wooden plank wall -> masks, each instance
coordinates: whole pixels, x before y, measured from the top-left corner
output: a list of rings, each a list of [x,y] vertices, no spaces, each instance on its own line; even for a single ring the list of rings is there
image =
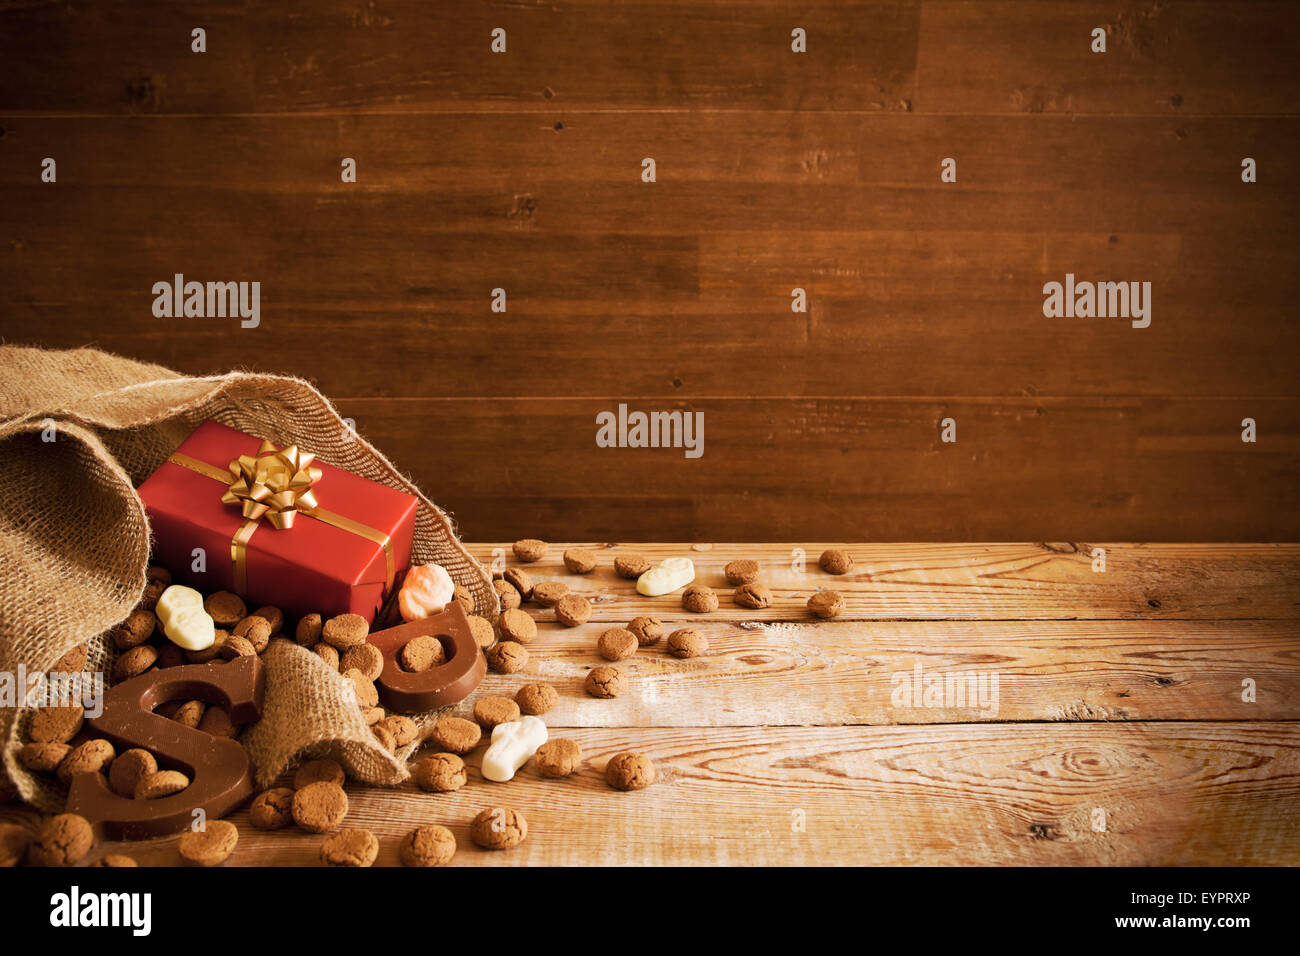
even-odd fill
[[[1300,5],[1288,2],[875,2],[754,3],[749,0],[566,0],[543,4],[353,0],[275,3],[62,3],[0,2],[0,336],[9,343],[100,347],[198,374],[245,366],[307,376],[457,519],[467,538],[997,540],[1297,540],[1300,414],[1295,383],[1300,141]],[[1153,282],[1152,326],[1138,331],[1121,320],[1043,318],[1041,285],[1065,276]],[[261,281],[262,326],[248,331],[225,319],[154,319],[151,286],[179,272],[192,279]],[[594,416],[618,405],[704,412],[705,454],[596,447]],[[38,181],[45,156],[58,158],[58,183]],[[358,183],[340,183],[341,158],[357,159]],[[939,182],[942,158],[957,158],[958,182]],[[189,52],[193,27],[207,29],[207,53]],[[1090,31],[1106,28],[1108,52],[1089,52]],[[507,289],[508,312],[490,312],[491,289]],[[1240,182],[1244,156],[1257,159],[1258,183]],[[489,52],[492,28],[507,30],[507,53]],[[790,52],[793,27],[807,30],[808,53]],[[957,443],[938,440],[943,417],[956,419]],[[807,289],[809,311],[791,312],[792,288]],[[642,158],[657,160],[657,183],[640,182]],[[1239,440],[1245,417],[1258,421],[1258,442]]]

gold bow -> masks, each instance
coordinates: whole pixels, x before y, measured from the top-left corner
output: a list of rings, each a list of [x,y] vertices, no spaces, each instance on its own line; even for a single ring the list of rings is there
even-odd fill
[[[322,476],[321,469],[313,465],[315,454],[300,451],[295,444],[278,450],[272,442],[263,440],[256,455],[243,455],[229,463],[231,480],[222,498],[223,503],[241,505],[244,519],[258,523],[265,515],[276,529],[291,529],[299,511],[309,514],[319,508],[312,487]]]
[[[318,506],[312,487],[323,475],[322,469],[312,465],[316,455],[300,452],[296,445],[278,450],[271,442],[263,440],[255,456],[243,456],[231,462],[228,471],[178,451],[169,456],[169,462],[224,484],[231,478],[221,501],[228,504],[242,504],[244,520],[231,539],[233,588],[240,596],[247,593],[247,545],[260,525],[260,518],[269,513],[274,527],[281,529],[292,527],[297,513],[378,544],[385,554],[385,594],[391,592],[395,579],[396,563],[393,545],[388,535],[378,529]]]

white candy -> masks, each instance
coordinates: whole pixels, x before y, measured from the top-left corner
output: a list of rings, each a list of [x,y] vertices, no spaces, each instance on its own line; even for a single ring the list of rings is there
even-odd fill
[[[694,581],[695,573],[693,562],[687,558],[669,558],[643,573],[637,580],[637,592],[647,596],[660,596],[682,588]]]
[[[516,771],[533,756],[536,751],[548,738],[547,726],[539,717],[525,716],[518,720],[499,724],[493,729],[491,743],[483,758],[481,770],[484,779],[496,782],[505,782],[512,779]]]
[[[179,585],[171,585],[165,589],[156,604],[155,613],[163,627],[166,637],[181,648],[193,651],[199,651],[211,647],[215,640],[215,625],[213,619],[204,609],[202,595],[194,589]]]

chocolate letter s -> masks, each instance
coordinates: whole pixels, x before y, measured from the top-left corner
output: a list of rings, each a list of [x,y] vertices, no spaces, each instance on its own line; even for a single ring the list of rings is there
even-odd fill
[[[134,800],[109,791],[102,773],[82,774],[72,780],[66,811],[82,815],[111,839],[138,839],[182,832],[191,826],[194,808],[202,808],[208,819],[218,819],[235,808],[252,794],[252,765],[240,743],[193,729],[151,712],[160,704],[177,699],[197,699],[226,709],[233,724],[247,723],[260,717],[265,680],[262,660],[249,654],[235,660],[154,670],[114,686],[106,693],[102,715],[86,721],[94,732],[110,740],[119,751],[136,747],[152,751],[163,769],[178,769],[190,776],[191,784],[181,792],[157,800]]]

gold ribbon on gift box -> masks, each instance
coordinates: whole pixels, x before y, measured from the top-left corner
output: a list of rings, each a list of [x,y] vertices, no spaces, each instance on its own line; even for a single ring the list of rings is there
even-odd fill
[[[295,444],[281,449],[264,439],[255,455],[244,455],[231,461],[226,471],[181,452],[172,453],[168,461],[227,485],[222,498],[223,503],[240,505],[244,520],[232,538],[231,547],[235,592],[244,595],[247,587],[246,551],[248,543],[264,518],[277,530],[291,530],[299,514],[372,541],[383,548],[386,560],[386,593],[391,590],[395,577],[395,557],[389,536],[377,529],[320,507],[313,489],[322,476],[321,468],[312,465],[316,455],[299,450]]]

